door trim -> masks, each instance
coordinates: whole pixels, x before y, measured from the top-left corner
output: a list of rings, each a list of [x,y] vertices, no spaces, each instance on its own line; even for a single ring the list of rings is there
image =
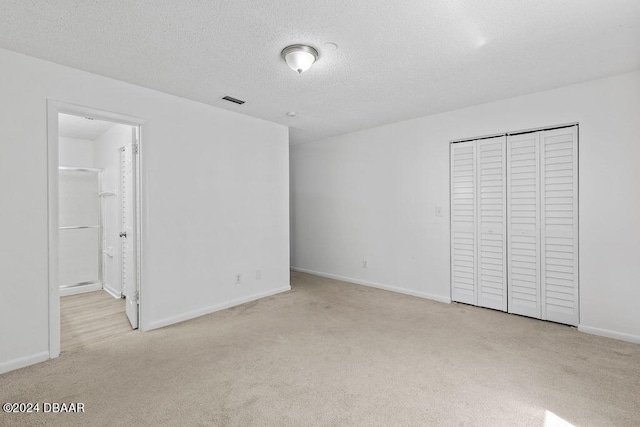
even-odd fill
[[[139,297],[139,325],[144,324],[141,320],[143,309],[143,249],[146,233],[147,216],[143,209],[147,206],[146,199],[146,177],[143,172],[142,151],[142,138],[147,120],[131,116],[97,109],[54,100],[47,99],[47,139],[48,211],[48,271],[49,323],[48,327],[49,343],[49,358],[59,357],[60,351],[60,292],[58,284],[58,244],[59,240],[58,229],[58,178],[59,156],[59,140],[58,117],[59,113],[69,114],[88,117],[138,127],[139,131],[138,143],[139,147],[136,159],[137,172],[135,178],[135,185],[137,197],[136,221],[140,225],[137,230],[138,257],[137,270]]]

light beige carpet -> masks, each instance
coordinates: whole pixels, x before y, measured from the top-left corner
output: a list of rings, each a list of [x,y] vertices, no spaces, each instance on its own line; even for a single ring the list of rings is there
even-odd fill
[[[83,425],[124,426],[265,425],[271,426],[344,425],[508,425],[543,426],[546,422],[563,420],[577,425],[640,425],[640,346],[581,333],[569,327],[458,304],[450,305],[292,272],[292,291],[155,331],[130,333],[67,353],[57,359],[0,376],[0,402],[84,402],[85,414],[0,414],[0,425]]]

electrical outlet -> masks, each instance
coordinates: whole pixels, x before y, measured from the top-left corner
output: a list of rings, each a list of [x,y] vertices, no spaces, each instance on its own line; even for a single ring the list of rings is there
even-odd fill
[[[256,280],[260,280],[262,277],[262,271],[261,269],[257,269],[255,274]]]
[[[238,272],[235,276],[235,284],[240,284],[241,282],[242,275],[239,273]]]
[[[368,260],[364,259],[366,260],[363,260],[362,264],[362,268],[367,269],[368,267]]]

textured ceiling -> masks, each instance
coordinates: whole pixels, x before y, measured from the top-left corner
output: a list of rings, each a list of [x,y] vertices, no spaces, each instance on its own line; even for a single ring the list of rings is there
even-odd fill
[[[60,137],[74,138],[93,141],[101,136],[116,124],[115,123],[71,115],[63,114],[59,114],[59,128],[58,133]]]
[[[640,0],[403,0],[397,3],[385,0],[338,1],[320,0],[149,0],[145,1],[115,0],[0,0],[0,47],[290,126],[291,143],[305,142],[384,124],[640,69]],[[280,56],[281,49],[292,43],[310,44],[320,50],[320,60],[302,76],[289,69]],[[247,101],[242,107],[219,99],[226,94]],[[291,110],[298,114],[294,119],[285,114]],[[339,46],[332,50],[329,41]]]

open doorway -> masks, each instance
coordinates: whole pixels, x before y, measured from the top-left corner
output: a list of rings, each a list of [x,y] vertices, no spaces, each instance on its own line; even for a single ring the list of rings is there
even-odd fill
[[[139,157],[141,123],[124,117],[85,108],[49,102],[49,235],[50,269],[49,273],[50,319],[50,356],[55,357],[60,353],[130,331],[138,328],[140,312],[140,214]]]

